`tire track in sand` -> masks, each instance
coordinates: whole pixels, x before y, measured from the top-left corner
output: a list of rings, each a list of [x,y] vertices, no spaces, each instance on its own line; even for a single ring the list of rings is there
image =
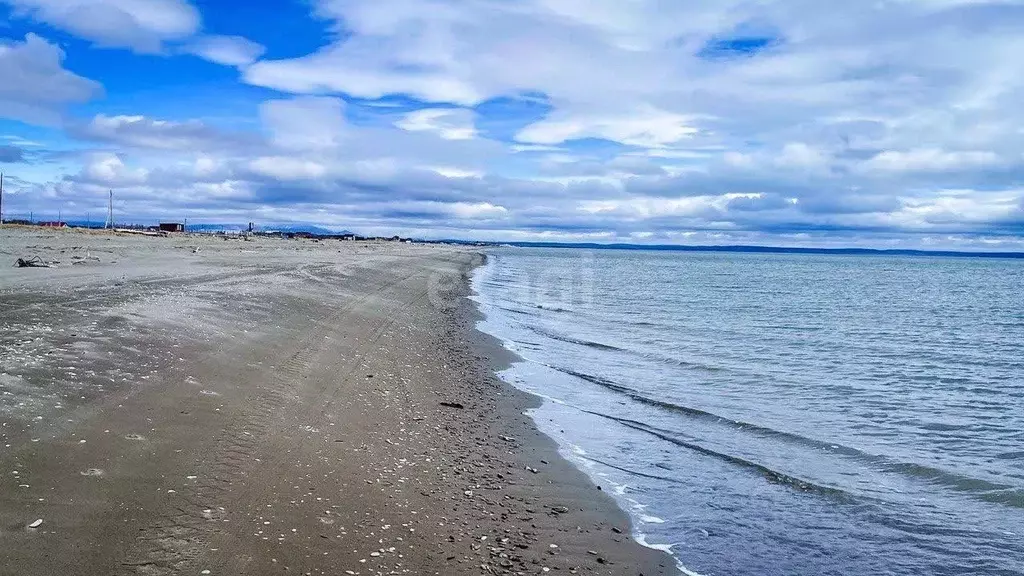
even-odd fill
[[[289,392],[311,371],[314,361],[323,351],[326,345],[321,332],[314,329],[286,349],[287,358],[278,364],[281,375],[259,387],[245,403],[245,408],[219,436],[208,460],[201,467],[206,473],[181,492],[179,505],[136,538],[136,549],[121,562],[122,574],[141,576],[166,576],[185,573],[197,573],[209,567],[201,566],[212,535],[228,532],[223,521],[233,508],[233,504],[244,500],[246,481],[257,464],[273,465],[272,461],[263,464],[256,458],[259,441],[268,437],[278,419],[283,418],[282,407],[297,399]],[[322,322],[329,326],[335,324],[357,307],[406,281],[420,271],[415,270],[404,277],[386,282],[331,312]],[[375,345],[384,329],[393,320],[385,319],[378,323],[371,337],[350,358],[345,373],[349,374],[356,368],[358,359],[363,357],[368,346]],[[282,450],[270,450],[270,456],[280,456]]]

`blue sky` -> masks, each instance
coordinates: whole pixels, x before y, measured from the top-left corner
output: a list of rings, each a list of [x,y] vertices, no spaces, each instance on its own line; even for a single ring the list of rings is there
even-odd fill
[[[108,190],[114,190],[118,214],[142,222],[189,217],[190,222],[306,222],[367,232],[481,239],[704,244],[760,244],[1023,250],[1024,241],[1024,80],[1018,55],[1024,53],[1024,2],[1016,0],[884,0],[854,3],[825,0],[284,0],[241,4],[222,0],[0,0],[0,168],[6,175],[5,214],[100,218]]]

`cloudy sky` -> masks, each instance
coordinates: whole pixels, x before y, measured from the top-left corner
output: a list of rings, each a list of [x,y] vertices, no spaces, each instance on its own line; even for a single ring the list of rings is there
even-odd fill
[[[114,191],[117,214],[141,222],[187,218],[192,222],[313,223],[363,232],[499,240],[906,247],[1023,250],[1024,235],[1024,0],[280,0],[242,4],[231,0],[0,0],[0,170],[6,173],[4,215],[103,219],[108,189]]]

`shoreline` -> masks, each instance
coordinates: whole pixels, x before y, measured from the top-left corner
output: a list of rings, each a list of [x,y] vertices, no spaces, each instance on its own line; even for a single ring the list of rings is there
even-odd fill
[[[462,314],[467,320],[474,342],[473,351],[484,358],[492,377],[504,389],[501,395],[509,399],[497,408],[509,426],[522,431],[525,452],[532,453],[525,466],[529,466],[529,462],[541,462],[551,477],[559,478],[558,494],[564,498],[573,498],[569,493],[576,491],[580,511],[587,520],[595,524],[597,534],[605,532],[606,542],[613,542],[619,550],[607,555],[618,557],[611,564],[636,565],[627,571],[610,573],[667,574],[680,574],[677,560],[667,552],[640,543],[634,537],[633,524],[627,511],[621,508],[611,495],[560,453],[557,441],[539,430],[533,419],[527,412],[540,406],[544,401],[541,397],[518,388],[501,378],[498,374],[523,359],[504,346],[500,339],[479,329],[476,325],[485,317],[477,303],[469,298],[473,293],[471,278],[478,268],[487,265],[487,253],[480,253],[481,261],[469,269],[466,281],[466,294],[462,299],[464,310]]]
[[[545,573],[676,574],[674,559],[633,541],[625,513],[566,459],[525,413],[538,399],[503,382],[494,371],[511,358],[497,340],[475,330],[480,313],[469,296],[469,274],[482,257],[465,248],[291,240],[229,241],[205,237],[143,238],[69,231],[20,231],[0,228],[0,259],[35,255],[62,263],[52,269],[14,269],[0,278],[0,468],[6,472],[0,480],[0,572],[24,575],[61,573],[157,576],[176,574],[541,574]]]

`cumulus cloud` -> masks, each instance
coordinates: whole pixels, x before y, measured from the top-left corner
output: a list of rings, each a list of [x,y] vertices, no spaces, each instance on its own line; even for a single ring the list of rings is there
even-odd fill
[[[894,129],[917,114],[956,106],[978,112],[1017,92],[1021,84],[1012,71],[1012,55],[1022,42],[1011,23],[1021,18],[1017,5],[994,2],[942,4],[920,0],[869,5],[837,5],[806,0],[767,2],[666,3],[650,0],[626,3],[606,0],[585,3],[538,0],[515,4],[454,2],[411,3],[401,0],[319,0],[317,14],[334,22],[340,34],[336,42],[304,57],[258,62],[245,76],[253,84],[299,93],[334,92],[369,98],[401,93],[427,101],[472,105],[496,97],[528,93],[543,94],[555,105],[555,114],[539,126],[522,132],[527,139],[551,142],[574,137],[599,137],[642,146],[675,141],[704,127],[723,131],[743,122],[745,131],[790,128],[798,122],[823,125],[827,117],[873,113]],[[775,47],[750,57],[734,49],[728,58],[707,58],[708,45],[741,45],[753,35]]]
[[[473,124],[474,120],[474,115],[470,110],[456,109],[425,108],[408,113],[396,123],[398,127],[408,131],[422,131],[435,132],[443,138],[450,140],[465,140],[475,138],[477,133]]]
[[[489,217],[500,217],[505,215],[509,212],[505,207],[498,205],[494,205],[488,202],[478,202],[474,203],[460,202],[451,203],[445,208],[458,218],[467,219],[471,219]]]
[[[211,62],[229,66],[244,67],[256,61],[265,51],[265,47],[240,36],[230,36],[208,35],[196,39],[187,46],[186,50]]]
[[[942,172],[993,167],[1003,162],[999,155],[991,151],[947,151],[931,148],[920,149],[901,151],[883,151],[861,165],[862,169],[868,171],[901,172]]]
[[[87,101],[102,92],[102,88],[98,83],[74,74],[63,67],[64,53],[59,47],[34,34],[27,34],[22,42],[0,40],[0,117],[15,119],[33,123],[56,123],[61,109],[69,104]]]
[[[119,187],[141,184],[146,181],[149,172],[142,168],[132,168],[126,165],[120,156],[112,153],[95,153],[89,154],[81,171],[70,180],[102,186]]]
[[[16,16],[28,17],[60,29],[105,47],[126,47],[142,52],[156,52],[161,50],[163,41],[186,38],[192,35],[199,29],[201,22],[198,10],[186,0],[3,0],[12,7]]]
[[[337,147],[342,143],[346,133],[345,104],[342,99],[330,97],[301,97],[292,99],[267,101],[261,105],[260,113],[263,123],[275,144],[284,148],[300,150],[316,150]]]
[[[551,145],[584,138],[599,138],[637,147],[660,148],[694,136],[700,131],[693,126],[690,117],[657,109],[650,106],[641,106],[636,109],[624,112],[601,111],[591,114],[558,113],[523,129],[516,136],[516,140],[530,144]]]
[[[315,180],[323,178],[327,173],[327,168],[323,163],[283,156],[263,156],[253,160],[249,163],[249,167],[255,174],[284,181]]]
[[[72,123],[68,127],[69,133],[79,138],[118,145],[124,147],[163,150],[198,151],[214,148],[223,151],[225,146],[237,148],[253,143],[252,136],[230,135],[219,131],[198,120],[174,121],[154,119],[139,115],[129,116],[125,115],[111,116],[100,114],[84,125]]]
[[[655,242],[859,242],[862,236],[927,244],[941,238],[992,243],[1021,236],[1024,207],[1024,80],[1018,72],[1024,6],[1012,2],[908,0],[841,4],[811,0],[690,2],[623,0],[493,2],[382,0],[314,0],[314,13],[332,29],[329,43],[311,53],[292,58],[262,59],[263,47],[237,37],[163,33],[208,60],[240,68],[243,82],[281,92],[258,106],[257,131],[230,135],[199,120],[99,115],[86,124],[68,127],[73,136],[116,148],[120,154],[86,159],[84,169],[51,190],[67,197],[118,184],[150,210],[177,201],[205,214],[275,214],[361,229],[496,239],[586,239]]]

